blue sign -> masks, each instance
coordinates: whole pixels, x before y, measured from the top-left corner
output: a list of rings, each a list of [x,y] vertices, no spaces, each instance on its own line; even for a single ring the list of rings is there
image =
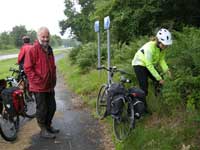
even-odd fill
[[[99,26],[99,21],[95,21],[94,28],[95,32],[99,32],[100,27]]]
[[[108,16],[104,18],[104,29],[108,30],[110,26],[110,17]]]

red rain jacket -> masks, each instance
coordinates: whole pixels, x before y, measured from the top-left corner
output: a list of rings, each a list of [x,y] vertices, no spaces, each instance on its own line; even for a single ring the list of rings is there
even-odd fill
[[[17,63],[19,64],[23,64],[24,62],[25,56],[27,52],[32,46],[31,44],[27,43],[23,44],[24,45],[20,48],[20,52],[18,56],[18,60]]]
[[[41,46],[38,41],[36,41],[33,46],[28,52],[26,55],[24,63],[24,70],[28,78],[29,82],[29,90],[35,92],[48,92],[53,91],[56,84],[56,69],[53,52],[51,47],[49,47],[48,52],[45,52],[43,48]]]

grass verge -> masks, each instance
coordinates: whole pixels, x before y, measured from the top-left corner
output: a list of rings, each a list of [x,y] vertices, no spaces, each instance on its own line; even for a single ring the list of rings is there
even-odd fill
[[[17,58],[12,58],[14,59],[9,59],[0,61],[0,67],[1,65],[0,70],[0,78],[2,79],[6,78],[6,77],[11,75],[11,72],[9,72],[9,68],[11,67],[18,68],[18,67],[19,66],[15,65],[17,61]]]
[[[19,53],[19,49],[9,49],[7,50],[0,50],[0,55],[14,54],[15,54]]]

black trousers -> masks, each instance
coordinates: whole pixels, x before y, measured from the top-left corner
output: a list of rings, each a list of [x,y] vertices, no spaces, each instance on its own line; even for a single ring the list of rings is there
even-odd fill
[[[149,71],[146,67],[140,66],[133,66],[137,79],[139,83],[140,88],[144,91],[146,96],[148,95],[148,80],[149,78],[154,81],[156,81],[156,80]],[[145,101],[145,106],[147,107],[146,99],[145,97],[144,103]]]
[[[40,127],[47,127],[51,126],[52,120],[56,110],[56,109],[55,92],[54,91],[50,92],[35,92],[34,95],[35,93],[36,103],[36,118],[38,123]]]

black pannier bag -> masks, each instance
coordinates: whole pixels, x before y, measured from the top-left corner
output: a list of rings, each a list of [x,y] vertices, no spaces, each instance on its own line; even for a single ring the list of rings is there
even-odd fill
[[[124,89],[123,85],[117,83],[113,83],[112,85],[111,83],[111,86],[108,91],[107,98],[107,108],[106,113],[107,115],[111,114],[112,115],[119,116],[121,114],[123,107],[123,102],[125,94],[125,87]]]
[[[123,111],[123,107],[125,99],[124,95],[120,94],[116,95],[115,95],[112,100],[111,103],[111,113],[110,111],[111,115],[117,116],[115,117],[120,117]]]
[[[143,113],[144,115],[145,109],[144,101],[145,97],[145,92],[142,90],[138,88],[134,87],[133,87],[128,90],[131,98],[132,100],[131,102],[134,108],[134,113],[136,118],[139,119],[142,115]]]
[[[3,102],[4,105],[6,110],[10,115],[15,116],[17,114],[23,113],[24,109],[23,92],[17,87],[9,87],[11,88],[7,88],[2,91],[1,94]]]

